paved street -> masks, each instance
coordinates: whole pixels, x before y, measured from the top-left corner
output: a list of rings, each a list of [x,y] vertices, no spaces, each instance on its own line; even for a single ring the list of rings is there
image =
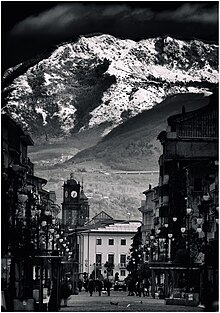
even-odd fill
[[[83,290],[79,295],[73,295],[69,297],[67,307],[61,307],[61,312],[125,312],[200,312],[204,309],[197,307],[182,306],[170,305],[165,305],[163,300],[157,299],[153,299],[150,297],[145,297],[127,296],[127,292],[120,292],[112,291],[110,296],[103,295],[99,298],[98,293],[94,293],[92,297]],[[118,303],[118,306],[110,303]]]

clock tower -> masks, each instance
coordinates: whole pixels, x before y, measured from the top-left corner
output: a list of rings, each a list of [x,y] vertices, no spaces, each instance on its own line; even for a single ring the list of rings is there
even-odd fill
[[[75,180],[72,173],[71,172],[70,178],[65,182],[64,183],[63,188],[63,192],[62,215],[62,223],[64,227],[70,227],[70,228],[84,225],[85,222],[89,216],[89,209],[88,200],[83,191],[83,186],[82,189],[80,183]]]

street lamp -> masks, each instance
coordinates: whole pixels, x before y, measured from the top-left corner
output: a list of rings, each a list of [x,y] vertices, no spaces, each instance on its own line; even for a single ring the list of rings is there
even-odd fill
[[[204,194],[201,201],[201,205],[200,208],[202,212],[204,220],[203,224],[204,238],[205,249],[204,250],[204,283],[203,281],[204,289],[204,296],[206,297],[207,286],[208,282],[208,268],[207,259],[208,255],[207,246],[208,242],[207,238],[208,232],[208,223],[209,211],[210,197],[208,194]]]
[[[157,241],[157,251],[158,249],[157,253],[158,253],[157,259],[159,262],[160,256],[160,240],[159,235],[161,232],[160,228],[159,230],[158,228],[156,231],[157,237],[156,235]]]
[[[172,233],[168,233],[168,262],[171,262],[171,242],[173,235]]]
[[[187,239],[186,243],[187,247],[186,245],[187,255],[187,290],[185,291],[189,292],[189,275],[190,259],[190,216],[192,212],[192,209],[189,207],[188,206],[186,210],[187,226]]]
[[[185,227],[181,227],[181,231],[183,234],[186,230],[186,228]]]

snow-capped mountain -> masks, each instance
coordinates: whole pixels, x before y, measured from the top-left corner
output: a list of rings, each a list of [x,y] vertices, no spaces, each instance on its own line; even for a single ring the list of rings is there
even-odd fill
[[[143,111],[151,108],[162,101],[169,95],[180,93],[208,93],[213,84],[218,83],[218,46],[214,44],[207,44],[197,40],[187,42],[168,37],[147,39],[136,42],[128,39],[122,40],[109,35],[98,35],[94,36],[81,36],[77,42],[66,43],[57,47],[52,53],[33,65],[26,67],[22,64],[8,70],[4,75],[5,82],[12,76],[14,80],[3,89],[5,96],[3,112],[10,113],[14,119],[24,124],[34,137],[46,136],[46,138],[67,136],[73,132],[80,131],[100,125],[106,125],[103,135],[119,124]],[[25,68],[22,74],[20,68]]]

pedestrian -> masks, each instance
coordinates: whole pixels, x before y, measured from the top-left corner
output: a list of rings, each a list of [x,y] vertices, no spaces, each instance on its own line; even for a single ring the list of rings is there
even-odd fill
[[[110,290],[112,286],[111,282],[109,281],[111,280],[108,280],[106,285],[107,291],[108,296],[110,296]]]
[[[95,285],[93,279],[90,278],[88,284],[88,290],[90,294],[90,296],[92,296],[95,289]]]
[[[128,296],[134,296],[134,281],[130,278],[128,282],[128,292],[129,290]]]
[[[87,279],[85,279],[83,285],[84,288],[87,293],[88,291],[88,286],[89,280]]]
[[[61,301],[62,299],[65,307],[67,306],[67,300],[70,295],[71,295],[71,291],[69,287],[68,281],[66,279],[61,286]]]
[[[143,279],[141,282],[140,280],[139,289],[139,297],[141,297],[142,293],[144,298],[145,296],[145,291]]]
[[[140,284],[138,280],[135,284],[135,292],[136,296],[139,296]]]
[[[146,281],[144,285],[146,293],[146,297],[147,296],[151,295],[149,293],[150,283],[149,279],[146,279]]]
[[[104,291],[108,290],[107,289],[108,279],[106,277],[104,280]]]
[[[101,296],[102,288],[102,281],[98,279],[96,283],[98,294],[99,292],[99,296]]]
[[[79,279],[78,284],[78,289],[80,293],[82,289],[82,281],[83,280]]]

